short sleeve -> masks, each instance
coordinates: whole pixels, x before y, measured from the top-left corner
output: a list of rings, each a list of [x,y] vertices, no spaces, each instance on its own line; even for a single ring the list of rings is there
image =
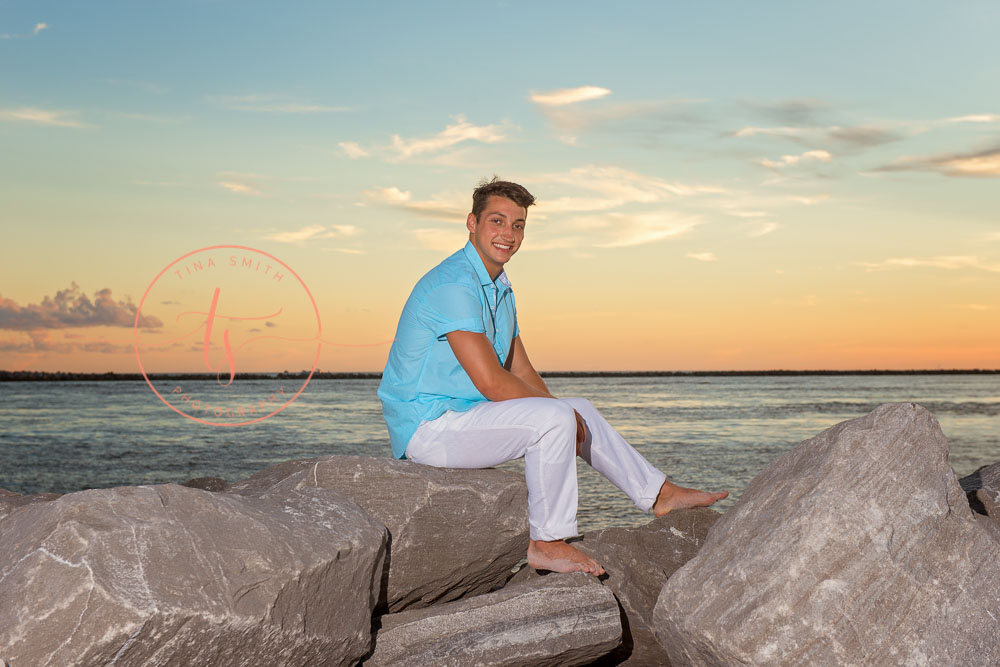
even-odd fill
[[[441,341],[447,333],[454,331],[467,331],[485,333],[486,329],[483,321],[482,304],[479,295],[473,287],[467,284],[452,283],[438,286],[427,294],[423,303],[423,314],[435,337]]]

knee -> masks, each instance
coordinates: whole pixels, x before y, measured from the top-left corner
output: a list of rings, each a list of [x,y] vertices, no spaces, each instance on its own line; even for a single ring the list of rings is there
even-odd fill
[[[573,406],[564,400],[556,399],[546,399],[536,415],[537,423],[544,431],[557,431],[575,435],[576,431],[576,418]],[[575,442],[575,438],[570,439]]]

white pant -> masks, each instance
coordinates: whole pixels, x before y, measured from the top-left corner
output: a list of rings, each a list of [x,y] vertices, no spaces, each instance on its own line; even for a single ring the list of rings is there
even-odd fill
[[[666,478],[618,434],[586,399],[521,398],[495,402],[484,401],[464,412],[448,411],[435,420],[422,422],[408,444],[405,456],[417,463],[440,467],[463,468],[487,468],[523,456],[528,489],[530,535],[532,539],[549,541],[577,535],[576,421],[574,410],[580,414],[587,426],[587,436],[582,446],[582,457],[630,497],[643,512],[650,510]]]

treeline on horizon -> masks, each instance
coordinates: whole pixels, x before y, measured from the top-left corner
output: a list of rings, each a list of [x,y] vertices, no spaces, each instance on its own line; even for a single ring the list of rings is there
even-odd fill
[[[1000,369],[923,369],[901,370],[875,369],[841,370],[774,370],[671,371],[541,371],[540,376],[552,378],[623,377],[721,377],[744,376],[841,376],[860,375],[864,376],[891,375],[981,375],[1000,374]],[[0,370],[0,382],[27,381],[137,381],[146,379],[141,373],[94,373]],[[315,371],[311,379],[381,379],[382,372],[341,372]],[[235,373],[235,380],[300,379],[309,376],[309,370],[293,373]],[[218,375],[211,373],[150,373],[149,380],[216,380]]]

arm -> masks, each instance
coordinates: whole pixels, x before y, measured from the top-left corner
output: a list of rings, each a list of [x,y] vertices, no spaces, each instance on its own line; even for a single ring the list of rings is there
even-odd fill
[[[499,363],[495,352],[486,336],[482,333],[463,331],[454,331],[445,335],[456,357],[478,390],[490,401],[500,401],[514,398],[535,397],[553,398],[533,368],[530,375],[525,371],[523,364],[531,368],[523,349],[515,338],[515,355],[512,361],[512,371],[507,371]],[[524,360],[519,365],[517,351],[519,346]],[[537,378],[537,383],[525,380],[532,374]]]
[[[484,334],[464,331],[454,331],[445,335],[456,357],[479,391],[490,401],[499,401],[516,398],[533,397],[554,398],[541,378],[530,363],[520,337],[515,338],[511,368],[509,372],[499,364],[495,352]],[[576,442],[578,455],[586,436],[586,428],[582,417],[574,410],[577,422]]]

